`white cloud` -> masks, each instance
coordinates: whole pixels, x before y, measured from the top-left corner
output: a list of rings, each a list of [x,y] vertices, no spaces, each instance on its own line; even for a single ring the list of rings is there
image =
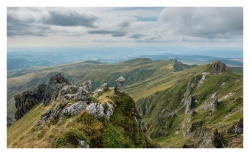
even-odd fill
[[[198,37],[204,37],[209,39],[216,38],[223,38],[225,39],[234,36],[242,36],[243,32],[243,8],[165,8],[160,15],[158,19],[159,24],[160,24],[171,31],[171,33],[191,36]]]
[[[195,8],[178,8],[174,7],[168,8],[121,8],[117,7],[113,8],[90,8],[7,8],[7,36],[14,38],[9,40],[8,45],[11,46],[15,39],[18,39],[30,36],[37,37],[44,37],[36,40],[52,40],[52,36],[73,37],[79,37],[86,42],[101,41],[106,42],[104,41],[110,42],[110,40],[118,42],[126,42],[130,41],[135,42],[157,42],[161,43],[176,42],[228,42],[232,43],[234,42],[243,43],[243,8],[205,8],[201,7]]]

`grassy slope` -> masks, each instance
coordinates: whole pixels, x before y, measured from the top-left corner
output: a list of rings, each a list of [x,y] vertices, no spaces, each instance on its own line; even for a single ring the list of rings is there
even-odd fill
[[[33,125],[40,119],[41,114],[45,109],[43,106],[43,104],[38,104],[40,105],[37,105],[30,111],[19,120],[9,127],[7,129],[7,147],[14,146],[16,145],[19,140],[23,139],[23,138],[27,133],[28,132],[32,129]]]
[[[103,83],[108,82],[110,86],[114,86],[114,81],[121,75],[125,77],[126,81],[123,87],[124,90],[136,100],[140,99],[139,98],[148,96],[154,92],[163,90],[169,87],[175,83],[179,79],[187,75],[187,73],[200,72],[206,66],[201,66],[193,68],[188,69],[180,72],[173,72],[173,66],[170,60],[165,60],[153,61],[149,59],[140,58],[128,61],[114,64],[105,64],[90,62],[84,62],[68,64],[58,66],[50,67],[35,67],[27,69],[19,74],[21,75],[13,77],[7,79],[7,114],[12,118],[14,118],[15,109],[14,104],[14,100],[13,96],[18,93],[30,88],[37,86],[42,83],[46,84],[51,76],[59,72],[64,73],[66,77],[68,77],[71,83],[78,84],[88,80],[92,80],[92,84],[93,90],[98,87]]]
[[[192,105],[196,112],[193,118],[193,123],[199,123],[198,127],[200,126],[204,126],[212,130],[216,128],[225,136],[224,146],[227,147],[230,141],[230,135],[225,134],[226,129],[241,118],[243,115],[242,107],[243,109],[243,78],[242,74],[232,73],[224,73],[217,75],[207,75],[205,80],[203,84],[199,87],[195,87],[193,91],[193,101],[196,100],[198,101]],[[195,75],[187,76],[180,80],[180,83],[164,90],[156,95],[148,106],[148,110],[144,118],[146,120],[146,124],[148,128],[148,134],[152,137],[155,142],[157,142],[164,147],[174,146],[175,147],[180,147],[186,142],[189,137],[185,138],[182,137],[182,132],[181,128],[183,119],[188,115],[183,113],[184,108],[182,100],[185,92],[188,80]],[[231,92],[235,92],[234,95],[223,100],[218,104],[218,108],[211,117],[207,117],[207,111],[195,109],[208,98],[212,95],[210,94],[216,93],[219,99],[230,93]],[[178,110],[176,118],[166,117],[166,111],[171,112]],[[239,138],[238,145],[236,143],[234,147],[243,147],[242,138]],[[239,97],[242,99],[237,103],[233,103],[233,100],[229,100],[232,98],[236,98]],[[201,77],[199,70],[196,70],[197,78]],[[222,82],[226,82],[226,86],[221,86]]]
[[[149,135],[152,133],[156,135],[164,131],[165,136],[156,136],[158,137],[153,139],[164,147],[174,146],[177,147],[181,147],[188,138],[182,138],[181,124],[186,115],[179,113],[175,119],[159,119],[168,126],[166,127],[159,128],[158,131],[150,130],[157,127],[156,123],[150,126],[149,124],[155,120],[157,115],[165,108],[171,112],[172,109],[176,108],[183,112],[184,109],[179,102],[175,108],[174,104],[167,104],[170,102],[174,103],[180,101],[183,97],[189,79],[194,76],[200,74],[206,67],[206,65],[199,66],[178,72],[173,72],[173,67],[170,61],[153,61],[146,59],[139,59],[129,62],[119,63],[115,65],[98,64],[100,65],[93,64],[79,63],[69,65],[65,65],[55,68],[51,67],[51,72],[56,72],[58,71],[66,73],[66,75],[75,77],[69,80],[80,83],[89,79],[91,79],[95,87],[99,84],[106,82],[111,82],[108,84],[113,85],[111,81],[115,81],[115,79],[121,75],[125,77],[126,81],[123,90],[129,94],[136,100],[140,98],[149,96],[157,91],[160,91],[159,95],[152,101],[150,114],[144,118],[149,129],[148,131]],[[214,76],[211,75],[207,76],[205,81],[202,86],[194,90],[193,97],[198,100],[198,103],[194,105],[196,109],[200,105],[205,98],[215,92],[218,92],[219,97],[225,96],[225,95],[233,90],[237,91],[235,95],[231,97],[243,97],[243,79],[242,74],[228,73]],[[194,117],[194,122],[200,121],[203,122],[208,122],[207,127],[212,129],[220,126],[221,119],[225,123],[225,127],[218,130],[221,132],[225,132],[225,128],[237,120],[243,115],[243,111],[236,111],[243,106],[241,105],[235,105],[228,99],[227,99],[219,103],[217,113],[210,118],[204,118],[206,111],[198,110]],[[46,68],[43,68],[38,71],[34,70],[37,74],[38,80],[44,76],[48,77],[48,72]],[[227,82],[226,87],[220,87],[221,82]],[[224,119],[226,114],[230,113],[231,117]],[[231,136],[225,135],[228,141]],[[56,128],[54,132],[61,129]],[[239,148],[243,143],[239,143]],[[179,84],[175,83],[180,80]],[[82,73],[78,71],[82,69]],[[110,66],[112,70],[110,73]],[[98,80],[102,82],[95,82]],[[51,131],[54,128],[50,128]],[[44,144],[43,146],[48,146]]]

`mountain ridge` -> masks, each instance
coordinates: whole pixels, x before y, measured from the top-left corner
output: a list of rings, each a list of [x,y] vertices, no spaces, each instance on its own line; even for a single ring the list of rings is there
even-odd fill
[[[176,84],[171,87],[153,94],[146,98],[139,99],[136,103],[137,110],[142,113],[147,129],[148,127],[147,134],[151,137],[153,141],[158,143],[163,147],[234,147],[243,147],[243,84],[243,77],[239,74],[234,73],[220,62],[217,61],[209,65],[202,71],[186,77],[177,81]],[[237,136],[233,138],[232,134],[236,134]],[[205,138],[201,135],[207,135]],[[231,141],[235,141],[232,144]]]
[[[22,117],[18,119],[15,123],[8,127],[8,147],[24,147],[28,148],[49,147],[56,148],[60,147],[73,148],[77,147],[86,148],[96,148],[109,147],[107,148],[137,147],[141,148],[146,147],[154,147],[153,143],[147,137],[145,134],[144,122],[135,108],[135,103],[131,97],[120,90],[125,80],[123,77],[119,77],[116,81],[114,88],[101,86],[97,91],[91,93],[91,82],[89,81],[83,83],[78,86],[70,85],[66,82],[62,82],[66,84],[58,90],[54,89],[50,90],[51,87],[58,87],[54,84],[60,83],[60,81],[67,81],[61,74],[57,74],[51,78],[47,86],[45,93],[54,94],[59,94],[55,95],[44,96],[44,101],[48,98],[52,99],[47,103],[38,104],[33,107]],[[24,130],[17,128],[20,124],[28,121],[29,115],[36,113],[35,111],[39,105],[40,109],[45,109],[36,114],[36,121],[33,117],[33,122],[29,124],[30,127]],[[75,90],[77,91],[72,91],[73,86]],[[32,144],[28,142],[32,140]],[[12,133],[12,130],[17,131]],[[56,96],[52,98],[51,96]]]
[[[163,61],[152,61],[148,59],[136,59],[136,60],[124,63],[119,63],[116,65],[112,65],[113,72],[106,74],[107,69],[105,65],[89,64],[85,66],[85,69],[90,69],[94,72],[83,78],[79,78],[80,74],[74,74],[79,80],[86,81],[92,76],[90,91],[95,90],[95,95],[90,98],[93,102],[98,101],[102,104],[110,100],[110,94],[113,90],[112,85],[116,87],[116,82],[110,82],[110,78],[114,81],[119,78],[122,74],[126,80],[123,86],[123,90],[136,101],[134,104],[138,112],[136,122],[145,126],[145,135],[149,136],[149,140],[144,141],[152,147],[169,147],[181,147],[185,148],[190,147],[243,147],[243,75],[232,72],[227,66],[224,66],[222,62],[216,62],[211,64],[196,66],[192,66],[183,70],[174,71],[174,66],[171,60]],[[66,103],[72,105],[70,102],[76,101],[72,94],[67,95],[61,92],[69,92],[76,93],[76,88],[82,83],[80,83],[73,86],[66,86],[64,85],[57,90],[53,89],[57,95],[51,98],[52,100],[56,99],[58,95],[63,94],[71,101]],[[56,111],[49,106],[49,109],[45,108],[44,114],[40,113],[46,119],[52,117],[52,113],[56,113],[60,114],[63,111]],[[58,141],[67,140],[66,136],[70,131],[74,135],[83,138],[79,132],[74,130],[70,130],[61,135]],[[77,66],[71,65],[76,70],[70,70],[72,75],[81,68],[79,62]],[[66,147],[80,147],[77,139],[72,145]],[[108,92],[98,96],[98,91],[102,92],[105,88],[109,88]],[[75,106],[85,107],[88,106],[80,101]],[[63,116],[58,125],[68,122]],[[66,105],[55,102],[55,107],[64,107]],[[91,141],[81,141],[85,146],[89,145]],[[31,110],[33,114],[35,109],[42,106],[38,104]],[[125,147],[124,143],[120,141],[119,147]],[[38,130],[35,134],[42,135],[42,131]],[[43,138],[47,136],[51,132],[45,132]],[[94,104],[90,107],[99,107],[99,104]],[[74,82],[73,78],[69,78],[70,83]],[[72,111],[69,105],[66,111]],[[61,146],[54,143],[53,147]],[[27,114],[22,117],[27,117],[32,114]],[[69,77],[69,74],[64,74],[65,77]],[[11,143],[12,146],[19,147],[19,145],[14,145]],[[103,79],[96,83],[95,80]],[[45,145],[49,148],[53,145]],[[100,147],[107,147],[102,144]],[[84,74],[89,72],[84,70]],[[119,127],[118,133],[121,135]],[[62,69],[66,70],[65,65]],[[102,68],[95,69],[97,66]],[[43,120],[40,124],[44,125]],[[93,86],[99,84],[99,87]],[[12,129],[11,125],[8,130]],[[106,105],[102,107],[110,107]],[[143,119],[143,123],[139,119]],[[86,114],[81,115],[86,117]],[[205,138],[201,135],[206,135]]]

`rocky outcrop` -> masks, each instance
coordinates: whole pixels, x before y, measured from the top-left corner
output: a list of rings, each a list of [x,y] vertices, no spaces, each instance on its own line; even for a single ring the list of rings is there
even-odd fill
[[[150,104],[153,99],[158,93],[157,92],[155,93],[144,99],[143,99],[136,101],[136,107],[140,114],[141,112],[142,116],[145,116],[146,114],[147,111],[148,113],[148,109],[150,105]]]
[[[185,113],[187,113],[191,110],[192,102],[192,96],[190,93],[184,100],[185,109]]]
[[[206,76],[205,75],[204,73],[198,83],[198,86],[202,85],[204,81]]]
[[[116,81],[114,89],[115,94],[119,94],[121,90],[121,88],[123,84],[125,81],[125,80],[121,75]]]
[[[15,119],[17,120],[19,119],[26,113],[36,105],[39,103],[41,103],[43,99],[44,98],[46,85],[44,84],[39,85],[39,86],[29,90],[27,90],[20,94],[18,94],[14,96],[15,102],[15,106],[17,110],[15,114]]]
[[[183,144],[183,148],[215,148],[219,146],[219,144],[221,141],[220,137],[221,137],[220,133],[216,129],[214,133],[213,133],[208,129],[202,126],[203,127],[198,128],[197,130],[193,132],[189,140],[187,141]]]
[[[75,101],[82,101],[89,100],[91,92],[91,81],[88,81],[88,82],[81,84],[78,88],[74,98],[75,98]]]
[[[91,91],[91,81],[81,84],[77,87],[73,85],[65,85],[67,84],[67,80],[66,79],[62,79],[63,76],[56,74],[58,75],[55,76],[62,80],[58,81],[63,83],[64,84],[59,83],[59,85],[56,80],[55,82],[55,77],[52,77],[49,83],[51,87],[47,87],[51,93],[48,93],[52,100],[50,101],[57,99],[60,104],[55,108],[53,107],[43,113],[42,112],[41,118],[37,123],[34,128],[41,129],[42,129],[46,123],[52,120],[53,121],[57,121],[62,114],[68,115],[69,116],[78,114],[83,111],[85,110],[88,105],[90,97]],[[110,115],[110,111],[109,113],[107,112],[108,114],[106,115]]]
[[[75,94],[77,91],[78,87],[74,85],[67,85],[63,87],[60,91],[60,95],[62,96],[68,94]]]
[[[185,112],[186,113],[187,113],[191,110],[192,106],[192,89],[196,81],[196,77],[194,77],[190,79],[188,84],[187,87],[185,94],[184,100]]]
[[[145,128],[145,124],[143,120],[143,119],[137,116],[135,116],[135,119],[137,123],[138,123],[141,128],[141,129],[143,132]]]
[[[49,119],[51,114],[54,112],[54,108],[52,106],[52,108],[42,113],[41,118],[41,119],[46,121],[47,120]]]
[[[243,133],[243,117],[239,119],[239,121],[230,127],[228,128],[226,132],[228,133],[241,134]]]
[[[206,70],[204,71],[217,74],[223,72],[230,70],[225,64],[220,61],[217,61],[213,62],[214,63],[208,65]]]
[[[198,148],[215,148],[214,144],[214,140],[213,135],[211,135],[210,131],[204,127],[201,127],[197,129],[192,136],[191,140],[192,139],[199,139],[198,143],[196,144]]]
[[[87,142],[83,140],[78,140],[79,144],[80,144],[81,148],[89,148],[89,144],[87,144]]]
[[[191,112],[183,122],[182,125],[182,131],[183,137],[187,137],[191,132],[192,128],[192,119],[193,121],[192,117],[194,113],[194,111],[191,111]]]
[[[218,102],[218,98],[217,97],[213,97],[210,99],[208,99],[202,103],[201,108],[205,110],[216,110]]]
[[[62,114],[71,115],[75,115],[81,112],[86,109],[86,108],[88,105],[86,101],[79,101],[67,107],[62,110]]]
[[[184,70],[185,69],[180,61],[177,61],[177,59],[172,59],[171,62],[173,64],[173,68],[175,72],[178,71]]]
[[[108,90],[108,83],[104,83],[101,87],[95,90],[94,93],[98,93],[103,92]]]
[[[93,116],[98,119],[103,118],[103,117],[110,118],[110,116],[112,116],[115,109],[114,109],[113,105],[107,102],[105,106],[107,107],[105,109],[104,106],[102,104],[98,103],[92,103],[86,107],[86,109],[87,113]]]
[[[60,90],[66,85],[70,85],[69,84],[68,78],[67,80],[61,73],[57,73],[56,75],[51,77],[49,82],[46,88],[45,94],[44,97],[43,102],[45,106],[49,105],[51,102],[52,101],[56,99],[58,95]]]

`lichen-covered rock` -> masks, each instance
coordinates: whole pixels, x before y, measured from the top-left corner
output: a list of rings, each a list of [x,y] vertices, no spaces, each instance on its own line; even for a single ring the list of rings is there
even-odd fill
[[[218,102],[218,98],[216,97],[212,97],[214,98],[208,99],[202,103],[201,108],[205,110],[216,110]]]
[[[75,101],[85,101],[90,99],[91,89],[91,81],[89,81],[85,83],[80,85],[81,86],[79,86],[74,98],[75,98]]]
[[[112,117],[114,110],[114,108],[112,104],[108,103],[106,103],[107,107],[107,109],[104,109],[103,105],[99,103],[92,103],[86,107],[86,109],[87,113],[93,116],[98,119],[102,118],[103,117],[110,118],[111,115]]]
[[[109,90],[108,89],[108,84],[106,83],[104,83],[101,87],[94,91],[96,92],[93,93],[98,93],[101,92]]]
[[[95,117],[95,118],[99,118],[97,119],[104,117],[105,116],[104,111],[104,107],[99,103],[90,103],[92,104],[88,105],[86,109],[87,113]]]
[[[75,97],[75,94],[66,94],[65,96],[64,94],[64,99],[67,100],[69,100]]]
[[[109,118],[113,115],[114,111],[115,110],[113,105],[111,103],[107,102],[106,104],[108,107],[109,108],[105,109],[104,110],[106,116],[105,117]]]
[[[124,77],[120,76],[116,81],[115,87],[114,90],[115,94],[119,94],[121,90],[121,88],[123,84],[125,81]]]
[[[210,131],[204,127],[201,127],[195,131],[192,137],[192,139],[201,139],[198,142],[197,147],[202,148],[209,148],[207,147],[212,148],[210,147],[214,148],[215,146],[214,147],[213,137],[210,133]]]
[[[87,142],[83,140],[78,140],[81,147],[82,148],[89,148],[89,144],[87,144]]]
[[[206,76],[204,75],[206,74],[203,74],[201,79],[199,80],[198,85],[198,86],[202,85],[204,81]]]
[[[65,85],[69,85],[68,79],[65,78],[61,73],[57,73],[56,75],[51,77],[49,82],[46,88],[46,89],[43,102],[45,106],[49,105],[51,101],[55,100],[57,97],[60,91]]]
[[[60,91],[60,95],[62,96],[68,94],[75,94],[77,91],[78,87],[74,85],[67,85],[63,87]]]
[[[53,108],[50,109],[42,113],[41,118],[41,119],[46,121],[47,120],[48,120],[53,111]]]
[[[191,112],[183,122],[182,127],[182,129],[183,137],[187,137],[191,132],[192,126],[192,119],[193,121],[192,117],[194,113],[194,111],[191,111]]]
[[[56,108],[51,115],[51,119],[54,120],[58,120],[61,115],[62,115],[63,107],[60,106]]]
[[[192,106],[192,88],[194,84],[196,81],[196,77],[194,77],[190,79],[188,84],[186,90],[185,94],[184,99],[185,113],[187,113],[191,110]]]
[[[56,100],[57,96],[58,96],[59,92],[64,85],[65,87],[65,84],[51,84],[53,85],[48,85],[46,89],[46,90],[43,102],[45,106],[49,105],[52,101]]]
[[[62,113],[68,115],[75,115],[81,112],[86,109],[87,105],[88,105],[86,101],[79,101],[71,105],[70,106],[63,109]]]
[[[238,122],[234,124],[230,127],[228,128],[226,132],[229,133],[242,134],[243,132],[243,117],[241,117]]]
[[[191,110],[192,102],[192,95],[191,94],[187,96],[184,100],[185,110],[185,114],[189,112]]]
[[[42,102],[43,98],[45,94],[45,91],[46,85],[44,84],[39,85],[39,86],[32,89],[27,90],[20,94],[18,94],[14,96],[15,100],[15,106],[17,110],[15,114],[15,118],[16,120],[20,119],[20,118],[37,104]]]

